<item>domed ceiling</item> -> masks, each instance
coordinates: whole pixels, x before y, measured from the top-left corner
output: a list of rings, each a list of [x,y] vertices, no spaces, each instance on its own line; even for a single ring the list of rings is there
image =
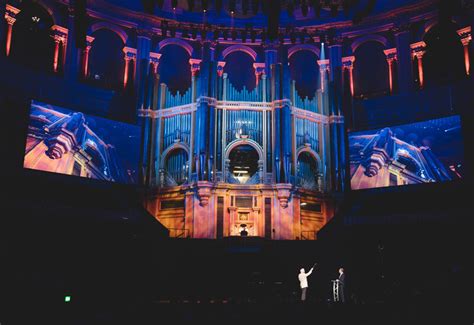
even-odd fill
[[[268,19],[266,13],[280,4],[279,20],[280,26],[310,26],[350,20],[356,23],[363,21],[366,17],[383,13],[402,7],[422,3],[430,3],[434,1],[419,0],[299,0],[176,0],[91,0],[97,4],[106,2],[110,5],[138,12],[147,12],[153,15],[167,19],[199,24],[204,23],[234,27],[253,27],[257,28],[266,27]]]

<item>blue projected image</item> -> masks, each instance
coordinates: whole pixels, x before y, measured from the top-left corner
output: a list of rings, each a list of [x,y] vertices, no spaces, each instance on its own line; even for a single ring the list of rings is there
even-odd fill
[[[463,178],[464,172],[464,150],[461,129],[461,123],[459,115],[448,117],[374,130],[349,133],[349,140],[351,184],[351,189],[362,189],[414,184],[450,181]]]
[[[24,163],[25,168],[121,183],[130,184],[137,183],[138,177],[140,138],[140,128],[137,126],[86,115],[80,112],[76,112],[43,103],[32,101],[30,112],[30,118],[25,150]]]

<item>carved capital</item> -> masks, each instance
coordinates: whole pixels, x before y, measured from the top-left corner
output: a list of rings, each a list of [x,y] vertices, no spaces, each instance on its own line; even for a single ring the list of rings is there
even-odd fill
[[[196,59],[192,58],[188,60],[191,68],[192,75],[195,76],[200,70],[200,65],[202,61],[201,59]]]
[[[19,9],[8,4],[7,4],[5,8],[5,13],[4,18],[5,18],[8,25],[13,25],[16,21],[16,16],[20,11],[20,9]]]
[[[262,74],[264,73],[265,69],[265,63],[254,63],[253,66],[254,67],[256,76],[258,77]]]
[[[5,13],[5,18],[8,25],[12,26],[16,21],[16,18],[9,16],[6,14]]]
[[[136,60],[137,49],[129,47],[124,47],[123,50],[124,55],[124,59],[127,61],[132,60]]]
[[[397,49],[395,48],[390,48],[392,49],[388,49],[384,50],[384,53],[386,56],[387,61],[390,62],[397,59]]]
[[[412,53],[412,58],[416,57],[420,60],[423,56],[425,52],[426,44],[424,41],[420,41],[412,44],[410,46]]]
[[[471,27],[469,26],[458,30],[457,31],[463,45],[466,46],[467,46],[472,39]]]
[[[95,39],[94,37],[90,36],[86,36],[86,45],[90,50],[90,46],[91,47],[93,42]]]
[[[353,64],[355,61],[355,56],[347,56],[342,58],[342,65],[344,68],[348,68],[352,69],[353,68]]]
[[[226,64],[226,62],[224,61],[218,61],[217,66],[217,72],[220,78],[221,77],[222,77],[224,72],[224,68]]]

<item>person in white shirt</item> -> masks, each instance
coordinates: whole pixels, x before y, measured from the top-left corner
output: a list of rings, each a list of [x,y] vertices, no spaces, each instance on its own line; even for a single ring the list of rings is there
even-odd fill
[[[313,266],[309,271],[308,273],[305,273],[305,269],[303,268],[301,268],[298,277],[300,283],[301,291],[301,300],[303,303],[306,299],[306,295],[308,286],[307,278],[312,272],[314,268]]]

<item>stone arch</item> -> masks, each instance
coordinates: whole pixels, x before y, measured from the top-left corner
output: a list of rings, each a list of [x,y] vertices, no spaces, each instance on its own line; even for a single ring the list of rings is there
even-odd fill
[[[157,49],[158,52],[163,48],[169,45],[176,45],[181,47],[188,53],[191,58],[193,54],[193,48],[190,44],[185,41],[181,39],[175,38],[168,38],[159,42]]]
[[[256,51],[249,47],[244,45],[238,44],[234,45],[233,45],[226,48],[222,51],[222,58],[224,59],[230,54],[234,52],[243,52],[247,54],[256,62],[257,60],[257,55]]]
[[[315,158],[316,161],[318,165],[318,169],[321,165],[322,167],[322,162],[320,157],[317,152],[310,148],[305,146],[297,150],[296,156],[296,160],[298,160],[298,158],[302,153],[306,152],[308,153]]]
[[[352,54],[356,51],[359,46],[367,42],[372,41],[378,42],[382,44],[385,48],[388,48],[388,40],[384,37],[380,35],[372,34],[364,36],[363,36],[356,39],[352,42],[351,46]]]
[[[251,139],[236,139],[228,144],[225,150],[225,158],[228,159],[230,154],[232,150],[241,145],[249,145],[253,147],[257,152],[259,156],[259,160],[262,161],[264,160],[264,154],[263,150],[259,144],[255,141]]]
[[[53,28],[56,24],[54,13],[49,7],[42,2],[31,2],[24,2],[16,14],[16,21],[11,33],[11,38],[9,46],[9,54],[12,59],[20,63],[42,71],[53,71],[54,41],[51,35]],[[38,20],[32,21],[32,16],[38,16]],[[62,46],[58,49],[62,50]]]
[[[124,45],[126,45],[128,40],[128,36],[126,32],[120,27],[116,25],[106,22],[96,22],[90,26],[88,34],[90,35],[96,31],[102,29],[106,29],[111,30],[111,31],[116,33],[121,39],[123,41]]]
[[[56,10],[56,11],[51,8],[51,5],[42,0],[37,0],[36,3],[42,7],[48,12],[51,17],[53,21],[53,25],[55,25],[62,20],[59,15],[58,13],[57,15],[58,10]]]
[[[433,19],[426,21],[423,27],[423,31],[420,39],[421,39],[422,41],[425,36],[431,29],[433,27],[438,23],[438,19],[437,18],[433,18]]]
[[[165,149],[162,153],[160,163],[160,168],[165,168],[165,166],[166,160],[171,152],[178,149],[183,149],[187,154],[189,160],[190,155],[190,151],[188,146],[186,144],[180,143],[174,143],[174,144]]]
[[[320,50],[317,46],[309,44],[299,44],[293,46],[288,49],[288,58],[289,60],[291,56],[300,51],[308,51],[313,52],[319,59],[320,57]]]

